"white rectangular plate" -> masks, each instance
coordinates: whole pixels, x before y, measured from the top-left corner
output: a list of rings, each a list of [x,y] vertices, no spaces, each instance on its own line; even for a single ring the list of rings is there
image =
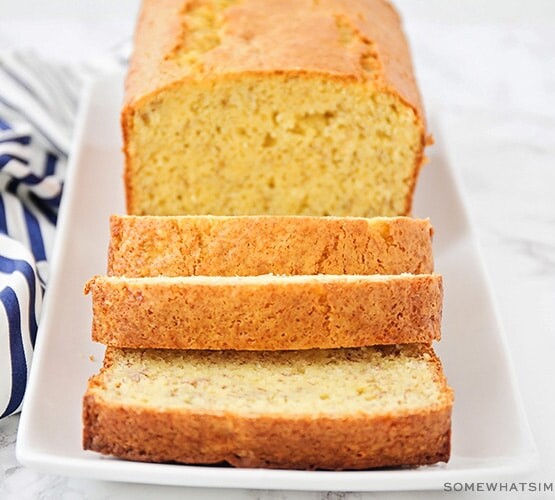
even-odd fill
[[[83,285],[92,275],[105,273],[110,213],[124,213],[119,111],[122,100],[123,74],[117,73],[92,84],[82,107],[61,209],[55,255],[17,441],[17,458],[24,465],[50,473],[108,480],[192,486],[309,490],[346,490],[350,491],[440,489],[447,482],[490,480],[507,477],[530,468],[536,459],[536,453],[517,392],[502,332],[476,243],[469,225],[458,182],[439,144],[432,152],[430,164],[425,167],[420,178],[415,199],[415,216],[430,217],[435,229],[436,270],[444,275],[445,292],[443,339],[436,347],[456,396],[453,419],[452,458],[448,464],[409,470],[348,471],[344,472],[239,469],[218,467],[139,463],[109,458],[82,449],[81,403],[88,377],[99,370],[103,355],[103,347],[90,341],[91,309],[90,298],[83,296]]]

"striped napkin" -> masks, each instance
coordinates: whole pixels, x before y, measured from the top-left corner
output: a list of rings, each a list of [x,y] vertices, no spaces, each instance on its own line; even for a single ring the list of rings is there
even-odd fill
[[[44,291],[48,281],[48,263],[52,252],[59,205],[62,194],[68,155],[79,96],[85,82],[100,72],[125,61],[121,54],[108,56],[109,64],[102,60],[86,65],[71,67],[47,63],[32,53],[13,53],[0,56],[0,419],[20,410],[25,390],[38,327]]]

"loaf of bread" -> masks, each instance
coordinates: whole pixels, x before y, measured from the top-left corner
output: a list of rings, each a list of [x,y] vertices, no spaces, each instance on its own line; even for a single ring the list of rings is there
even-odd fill
[[[395,466],[415,466],[449,460],[452,396],[442,373],[441,366],[431,347],[423,345],[407,345],[352,349],[264,352],[222,351],[126,350],[108,348],[102,371],[90,380],[84,400],[84,448],[106,454],[139,461],[209,464],[224,462],[237,466],[306,469],[360,469]]]
[[[428,221],[404,217],[363,219],[357,218],[274,216],[217,217],[211,216],[115,216],[111,217],[111,234],[108,263],[108,275],[133,277],[206,275],[211,276],[241,276],[271,274],[304,275],[331,274],[399,274],[403,273],[424,274],[433,272],[432,227]]]
[[[409,52],[397,13],[386,0],[144,0],[136,31],[134,50],[127,79],[122,119],[126,164],[125,179],[128,213],[159,215],[249,215],[268,214],[363,216],[409,215],[417,176],[423,162],[423,150],[427,140],[421,101],[415,81]]]
[[[92,292],[93,317],[92,339],[110,346],[138,348],[269,350],[348,347],[419,342],[429,343],[439,339],[442,309],[442,280],[440,275],[405,275],[394,276],[350,276],[346,275],[225,277],[152,277],[148,278],[96,277],[87,283],[85,293]]]

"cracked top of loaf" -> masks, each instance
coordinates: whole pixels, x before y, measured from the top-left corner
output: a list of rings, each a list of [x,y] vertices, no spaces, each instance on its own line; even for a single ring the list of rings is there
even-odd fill
[[[421,101],[414,77],[410,55],[397,11],[385,0],[145,0],[136,30],[135,49],[126,84],[126,104],[131,104],[175,82],[190,78],[195,79],[215,78],[242,73],[318,73],[341,79],[366,80],[397,95],[423,119]]]

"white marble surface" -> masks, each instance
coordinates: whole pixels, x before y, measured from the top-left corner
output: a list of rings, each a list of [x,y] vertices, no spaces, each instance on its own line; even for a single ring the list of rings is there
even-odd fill
[[[428,110],[440,119],[451,160],[461,174],[469,207],[499,307],[515,369],[531,427],[540,452],[541,465],[526,478],[530,481],[555,482],[555,394],[553,390],[555,337],[555,3],[549,0],[501,1],[462,0],[458,2],[397,0],[405,19],[420,84]],[[0,2],[0,47],[7,49],[30,47],[53,59],[75,62],[96,56],[131,34],[137,0],[78,2],[71,0],[29,1],[17,3]],[[8,500],[51,498],[67,500],[118,499],[230,498],[273,499],[445,498],[450,494],[441,492],[377,494],[312,493],[193,489],[112,483],[46,475],[19,466],[14,455],[18,416],[0,421],[0,498]],[[543,498],[539,493],[512,493],[509,498]],[[481,498],[476,492],[468,498]]]

